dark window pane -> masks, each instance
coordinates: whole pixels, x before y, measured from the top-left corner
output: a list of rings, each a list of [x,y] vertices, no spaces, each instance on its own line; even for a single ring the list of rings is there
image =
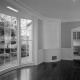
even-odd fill
[[[26,57],[27,56],[26,52],[21,52],[21,57]]]
[[[1,48],[0,50],[0,54],[3,54],[4,52],[4,48]]]
[[[76,32],[73,32],[73,39],[76,39]]]
[[[0,27],[0,36],[4,36],[4,27]]]

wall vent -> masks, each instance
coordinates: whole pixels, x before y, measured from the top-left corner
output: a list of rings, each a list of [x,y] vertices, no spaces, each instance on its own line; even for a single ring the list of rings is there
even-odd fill
[[[57,56],[52,56],[52,60],[57,60]]]

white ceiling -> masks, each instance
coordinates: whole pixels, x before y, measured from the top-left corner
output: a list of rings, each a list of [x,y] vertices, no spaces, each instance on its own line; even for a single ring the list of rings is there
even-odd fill
[[[80,20],[80,0],[18,0],[20,1],[24,4],[31,8],[33,10],[37,12],[43,16],[45,17],[58,18],[63,20],[61,21],[75,21]]]

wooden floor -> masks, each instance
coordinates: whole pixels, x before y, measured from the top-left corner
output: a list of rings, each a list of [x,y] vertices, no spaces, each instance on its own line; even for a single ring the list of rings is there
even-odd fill
[[[0,76],[0,80],[80,80],[80,64],[79,66],[80,62],[68,61],[59,61],[61,62],[53,63],[43,63],[37,66],[27,67],[20,69],[16,69],[18,70],[11,71]]]

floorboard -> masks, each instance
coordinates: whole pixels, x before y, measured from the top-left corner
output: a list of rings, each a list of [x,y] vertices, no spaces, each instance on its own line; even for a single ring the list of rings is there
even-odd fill
[[[0,76],[0,80],[80,80],[80,62],[78,61],[79,62],[75,61],[71,61],[64,60],[60,61],[56,63],[43,63],[37,66],[35,66],[27,67],[11,71]]]

